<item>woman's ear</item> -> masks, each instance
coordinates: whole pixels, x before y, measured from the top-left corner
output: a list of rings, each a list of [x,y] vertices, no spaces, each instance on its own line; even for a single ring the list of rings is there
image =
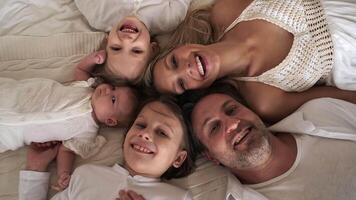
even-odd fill
[[[172,165],[174,166],[172,167],[178,168],[182,165],[185,160],[187,156],[187,151],[183,150],[181,150],[178,154],[175,160]]]
[[[118,120],[117,120],[113,118],[109,118],[105,120],[105,124],[108,126],[116,126],[118,124]]]

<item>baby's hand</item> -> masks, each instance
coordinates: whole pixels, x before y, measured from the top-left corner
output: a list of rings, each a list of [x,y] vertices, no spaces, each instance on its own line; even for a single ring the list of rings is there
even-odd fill
[[[52,184],[52,189],[59,191],[61,191],[68,187],[70,180],[71,176],[68,172],[64,172],[60,174],[59,174],[57,182],[57,184],[53,185]]]

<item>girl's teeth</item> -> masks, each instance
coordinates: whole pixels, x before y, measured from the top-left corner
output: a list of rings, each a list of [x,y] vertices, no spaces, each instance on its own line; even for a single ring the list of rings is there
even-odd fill
[[[147,149],[138,145],[134,145],[134,147],[135,149],[145,153],[152,153]]]
[[[198,70],[201,76],[204,76],[205,74],[203,66],[200,60],[199,56],[197,56],[195,57],[198,68]]]

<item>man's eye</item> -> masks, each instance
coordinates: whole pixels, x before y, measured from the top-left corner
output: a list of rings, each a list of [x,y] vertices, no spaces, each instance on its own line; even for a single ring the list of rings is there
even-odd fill
[[[235,114],[236,114],[237,108],[237,106],[232,106],[228,108],[225,113],[227,114],[225,115],[232,116]]]
[[[112,96],[112,102],[114,105],[116,101],[116,97],[114,96]]]
[[[110,49],[114,51],[120,51],[121,49],[121,47],[111,46]]]

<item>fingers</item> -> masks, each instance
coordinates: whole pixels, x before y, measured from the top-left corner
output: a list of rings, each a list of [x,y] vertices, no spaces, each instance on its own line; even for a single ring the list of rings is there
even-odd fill
[[[143,196],[131,190],[126,191],[124,190],[120,190],[119,193],[119,198],[116,198],[116,200],[145,200]]]

